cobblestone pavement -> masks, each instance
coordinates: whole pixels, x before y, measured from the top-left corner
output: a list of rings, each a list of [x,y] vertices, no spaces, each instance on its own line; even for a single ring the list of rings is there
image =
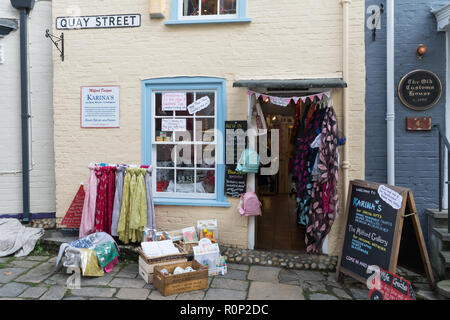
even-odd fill
[[[334,272],[285,269],[280,267],[272,267],[235,264],[228,264],[228,273],[224,276],[209,277],[209,285],[208,289],[164,297],[151,285],[146,283],[138,274],[138,265],[134,262],[122,262],[115,266],[112,272],[101,277],[82,277],[80,289],[67,289],[66,283],[69,276],[64,269],[55,270],[56,257],[46,256],[30,256],[21,258],[9,257],[0,258],[0,299],[69,300],[108,300],[112,299],[145,300],[280,300],[368,300],[368,288],[348,277],[341,283],[336,283]],[[439,297],[424,289],[427,299],[438,299]],[[425,288],[426,284],[419,284]]]

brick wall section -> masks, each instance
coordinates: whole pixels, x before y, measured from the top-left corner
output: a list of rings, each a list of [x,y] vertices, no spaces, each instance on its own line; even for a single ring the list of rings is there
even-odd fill
[[[31,213],[42,213],[55,212],[55,190],[53,140],[52,70],[52,44],[45,36],[45,30],[51,27],[51,1],[38,1],[31,12],[29,23],[29,51],[30,113],[32,117],[30,123],[31,160],[33,164],[30,174]],[[0,41],[4,46],[5,63],[0,66],[0,107],[2,111],[0,119],[0,155],[0,214],[15,214],[22,213],[22,177],[20,173],[22,169],[21,146],[21,111],[20,62],[20,38],[19,29],[12,32]],[[18,11],[11,6],[10,1],[1,1],[0,6],[0,18],[10,18],[19,19]],[[20,172],[15,174],[9,172]]]
[[[106,8],[101,1],[61,0],[53,3],[53,18],[67,15],[66,8],[70,5],[79,7],[81,15],[127,13],[140,13],[142,17],[142,27],[133,29],[89,30],[65,31],[66,59],[63,63],[54,55],[54,103],[57,217],[61,217],[67,209],[80,181],[86,182],[88,175],[87,164],[93,161],[141,163],[141,80],[150,78],[178,76],[203,76],[227,78],[227,119],[232,120],[247,119],[247,100],[246,89],[231,88],[234,81],[244,79],[289,79],[342,77],[342,7],[339,1],[321,0],[299,2],[294,0],[276,1],[266,0],[248,1],[248,15],[253,21],[249,24],[167,26],[160,20],[148,18],[148,0],[138,0],[130,2],[110,0]],[[363,3],[356,1],[351,6],[350,36],[351,46],[351,72],[349,81],[350,121],[349,129],[350,159],[353,166],[350,172],[351,178],[362,178],[364,171],[364,64]],[[220,242],[243,247],[247,246],[247,219],[239,216],[237,210],[238,201],[230,198],[231,208],[158,207],[157,222],[159,229],[171,229],[192,225],[200,218],[217,218],[219,222]],[[80,129],[80,87],[88,85],[109,85],[121,85],[120,129]],[[333,101],[341,122],[342,118],[341,91],[336,91]],[[330,246],[335,248],[338,237],[335,231]],[[169,9],[170,1],[166,0]]]
[[[427,222],[424,209],[438,207],[438,140],[436,131],[426,132],[406,132],[405,118],[412,116],[432,116],[432,124],[440,124],[441,128],[445,129],[445,93],[439,103],[431,109],[422,112],[411,110],[405,107],[396,96],[395,101],[395,175],[396,185],[411,188],[413,192],[425,237],[427,236]],[[437,74],[445,88],[446,69],[445,44],[445,33],[436,32],[436,21],[434,16],[431,12],[431,6],[435,9],[440,7],[439,1],[422,1],[402,0],[395,2],[395,83],[396,87],[403,76],[414,69],[427,69]],[[371,39],[371,31],[366,28],[365,34],[366,42],[366,68],[367,72],[366,85],[367,89],[366,94],[366,180],[387,183],[386,161],[386,14],[382,15],[382,29],[377,31],[377,39],[373,43]],[[417,46],[422,43],[428,47],[428,52],[423,60],[419,60],[415,53]],[[366,1],[366,7],[370,5],[379,5],[379,1]]]

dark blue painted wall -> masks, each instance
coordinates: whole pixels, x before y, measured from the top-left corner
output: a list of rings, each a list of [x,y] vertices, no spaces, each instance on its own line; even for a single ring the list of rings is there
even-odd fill
[[[396,185],[411,188],[413,192],[425,237],[427,240],[427,220],[425,214],[425,208],[438,208],[438,140],[436,131],[426,132],[406,132],[406,117],[415,116],[432,116],[432,124],[439,124],[445,129],[445,92],[438,104],[426,111],[421,112],[408,109],[395,96],[395,175]],[[446,56],[445,33],[435,31],[437,27],[436,20],[430,9],[438,9],[448,1],[404,0],[395,0],[395,93],[401,77],[415,69],[426,69],[436,73],[441,80],[445,90],[446,66]],[[377,31],[376,41],[372,42],[372,31],[367,28],[365,33],[366,49],[366,151],[365,159],[366,180],[383,183],[387,183],[386,133],[386,12],[381,16],[381,29]],[[425,44],[429,51],[422,60],[418,59],[415,52],[418,44]],[[386,1],[366,0],[366,6],[383,4],[386,9]],[[366,20],[371,15],[366,13]]]

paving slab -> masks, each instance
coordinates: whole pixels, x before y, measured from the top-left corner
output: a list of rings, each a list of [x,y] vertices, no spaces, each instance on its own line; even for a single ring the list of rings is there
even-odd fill
[[[142,279],[138,279],[118,278],[114,278],[109,284],[110,287],[123,288],[143,288],[146,284],[144,280]]]
[[[21,260],[15,260],[9,263],[9,265],[16,267],[27,268],[29,269],[34,267],[38,265],[41,262],[37,261]]]
[[[152,290],[149,296],[148,297],[149,300],[175,300],[177,296],[178,295],[174,294],[176,295],[164,296],[157,290]]]
[[[150,293],[150,290],[146,289],[126,288],[121,288],[115,297],[120,298],[118,299],[133,300],[146,300]]]
[[[83,287],[79,289],[72,289],[71,291],[71,295],[73,296],[94,297],[98,297],[109,298],[113,296],[116,292],[118,290],[115,288],[107,288],[87,287]]]
[[[30,287],[24,291],[19,297],[24,298],[31,298],[36,299],[42,296],[48,289],[47,287]]]
[[[300,285],[299,279],[296,273],[292,270],[286,269],[282,269],[279,274],[279,283],[291,285]]]
[[[113,275],[111,274],[104,274],[103,276],[99,277],[81,277],[81,284],[80,284],[82,287],[87,286],[87,287],[94,286],[107,286],[113,279]]]
[[[41,283],[55,273],[56,273],[56,269],[54,264],[52,263],[43,263],[32,269],[30,269],[27,273],[23,275],[18,278],[17,279],[18,282],[22,282]]]
[[[420,290],[416,292],[415,291],[416,299],[419,300],[441,300],[442,298],[436,292],[430,291]]]
[[[46,261],[50,259],[50,256],[28,256],[27,255],[26,260],[31,261],[37,261],[42,262]]]
[[[241,291],[227,289],[211,288],[210,288],[207,292],[204,298],[204,300],[245,300],[248,293]]]
[[[278,283],[279,281],[278,277],[281,270],[280,268],[274,267],[253,266],[252,265],[248,274],[248,280],[256,280],[262,282],[269,282]]]
[[[249,287],[249,282],[247,281],[231,279],[227,279],[215,277],[211,283],[210,287],[213,288],[229,289],[234,290],[243,291],[247,291]]]
[[[42,300],[62,300],[65,295],[66,291],[68,290],[67,287],[63,286],[58,286],[54,285],[56,286],[51,286],[47,292],[39,299]]]
[[[304,300],[303,289],[299,286],[289,285],[276,283],[253,281],[250,285],[248,296],[247,300]]]
[[[179,294],[176,298],[176,300],[203,300],[205,296],[205,292],[201,290],[197,290],[195,291],[187,292]]]
[[[239,280],[247,280],[247,271],[230,269],[229,271],[228,269],[226,274],[222,276],[223,278]]]
[[[30,269],[14,267],[12,268],[4,268],[0,269],[0,283],[7,283],[13,280],[23,273]]]
[[[234,264],[230,263],[232,264],[227,264],[227,268],[230,269],[238,270],[247,271],[251,268],[250,267],[249,265],[241,264]]]
[[[333,290],[332,290],[334,294],[335,295],[339,298],[344,299],[351,300],[352,298],[349,294],[342,289],[337,288],[333,288]]]
[[[364,299],[368,300],[369,298],[369,291],[368,289],[364,289],[350,288],[350,291],[353,297],[353,298],[358,299]]]
[[[0,297],[17,297],[25,291],[29,286],[24,284],[13,282],[5,284],[3,287],[0,288]]]
[[[340,300],[337,297],[329,294],[317,293],[316,293],[309,296],[309,300]]]
[[[325,279],[324,275],[319,271],[298,270],[294,270],[294,271],[297,275],[299,279],[299,281],[324,281]]]

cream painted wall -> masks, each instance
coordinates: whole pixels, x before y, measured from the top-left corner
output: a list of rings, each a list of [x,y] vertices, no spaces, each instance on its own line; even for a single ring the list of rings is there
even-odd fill
[[[52,4],[49,0],[36,1],[35,6],[29,17],[29,54],[30,112],[31,116],[30,125],[30,204],[32,213],[44,213],[55,212],[55,190],[53,140],[52,67],[52,44],[45,36],[45,29],[51,29],[52,20],[51,16]],[[4,64],[0,64],[0,106],[1,112],[0,127],[0,214],[15,214],[22,213],[22,185],[21,114],[20,57],[20,30],[19,28],[0,40],[4,48]],[[18,11],[11,6],[10,1],[0,1],[0,18],[19,19]]]
[[[339,0],[298,0],[248,0],[248,15],[253,22],[245,24],[166,26],[162,19],[149,19],[149,0],[124,1],[120,0],[97,1],[71,0],[60,0],[53,3],[54,26],[56,17],[69,15],[68,8],[82,15],[137,13],[143,15],[141,28],[118,29],[64,30],[66,58],[63,63],[54,52],[54,106],[57,216],[62,217],[70,204],[80,182],[86,182],[88,177],[87,165],[93,161],[102,162],[141,163],[141,80],[150,78],[178,76],[200,76],[221,77],[227,79],[227,120],[241,120],[247,118],[247,100],[246,89],[232,87],[233,81],[247,79],[285,79],[342,77],[342,8]],[[364,95],[365,91],[364,42],[364,6],[362,1],[353,1],[350,7],[351,20],[350,25],[351,64],[349,86],[350,115],[349,136],[351,170],[350,178],[362,178],[364,170]],[[159,229],[173,229],[195,224],[196,220],[204,218],[218,218],[219,224],[220,242],[240,247],[247,247],[247,218],[241,218],[237,211],[238,201],[229,198],[231,208],[157,207],[157,224]],[[80,87],[89,85],[121,85],[120,129],[80,129]],[[342,226],[338,219],[330,239],[330,251],[334,253]],[[333,98],[340,122],[342,112],[341,93],[338,89]],[[170,1],[166,0],[166,5],[170,13]]]

